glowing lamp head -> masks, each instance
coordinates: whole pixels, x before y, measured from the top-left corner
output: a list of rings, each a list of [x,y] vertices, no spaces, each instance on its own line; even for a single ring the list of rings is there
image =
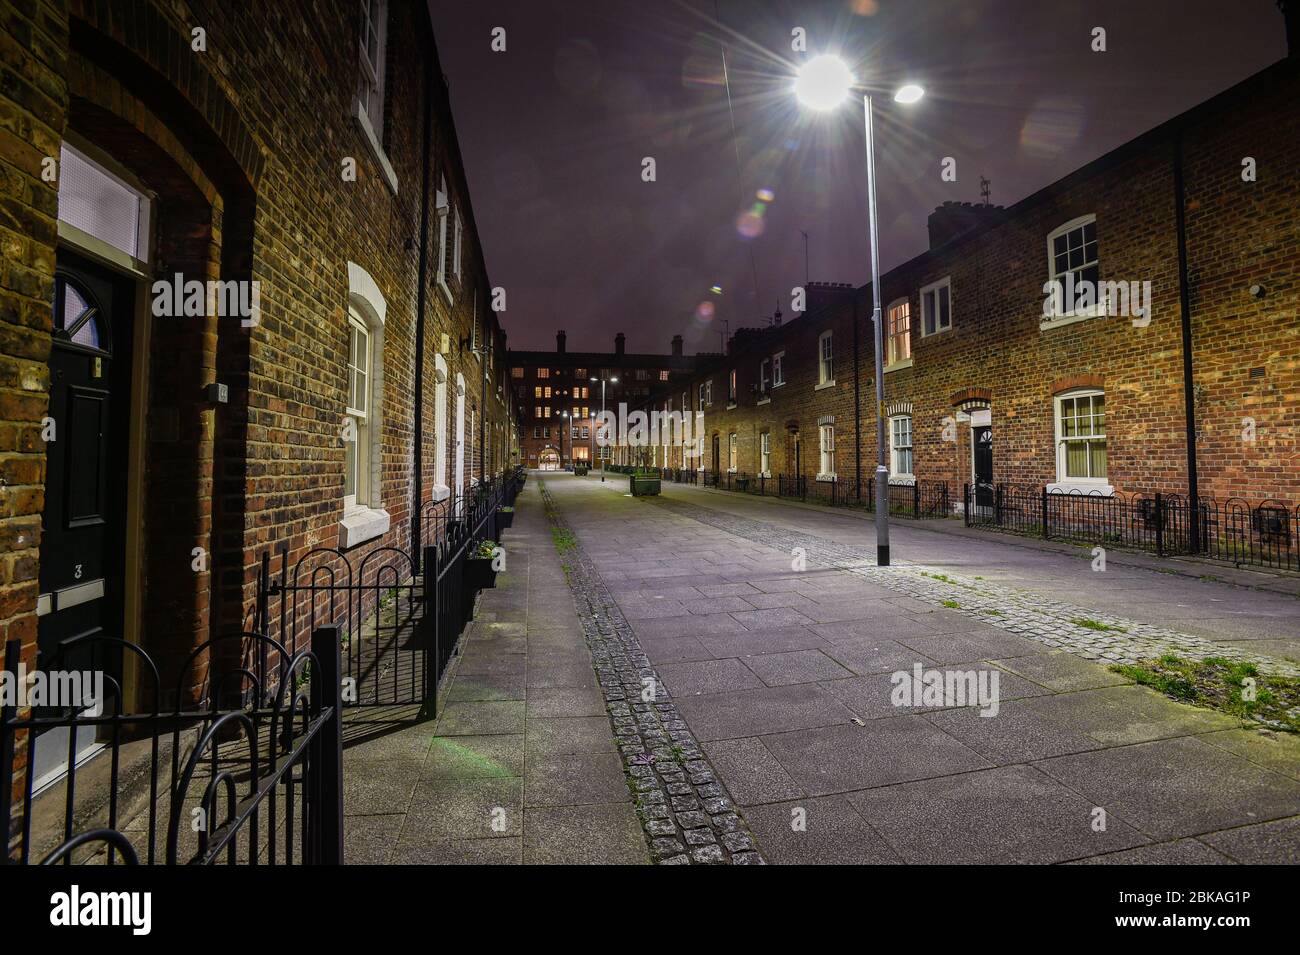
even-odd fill
[[[610,383],[618,383],[619,379],[616,377],[612,377],[609,379]]]
[[[924,88],[916,84],[906,84],[898,89],[894,95],[895,101],[902,104],[912,104],[918,102],[925,94]]]
[[[800,70],[794,86],[796,96],[805,106],[818,111],[828,111],[839,105],[848,95],[856,80],[846,64],[837,56],[826,54],[810,59]]]

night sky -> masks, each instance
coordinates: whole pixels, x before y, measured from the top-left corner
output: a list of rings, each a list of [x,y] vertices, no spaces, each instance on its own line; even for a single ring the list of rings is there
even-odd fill
[[[502,317],[511,348],[553,348],[556,328],[567,329],[569,350],[612,350],[615,332],[627,333],[627,350],[663,352],[675,332],[685,335],[687,352],[718,350],[721,329],[761,324],[779,305],[790,319],[790,288],[805,281],[804,230],[812,281],[869,282],[863,128],[860,100],[825,115],[804,111],[791,94],[792,75],[801,61],[822,52],[839,52],[864,86],[888,92],[907,79],[925,85],[927,97],[909,108],[882,96],[876,114],[882,267],[886,270],[926,249],[926,215],[944,200],[979,201],[981,174],[991,180],[991,202],[1008,205],[1285,56],[1285,28],[1273,0],[843,0],[811,4],[745,0],[492,0],[429,0],[490,279],[508,291],[508,310]],[[720,41],[725,41],[736,139],[723,83]],[[791,51],[792,28],[807,30],[808,54]],[[941,161],[956,158],[957,182],[941,181]],[[1092,29],[1105,27],[1107,52],[1092,52]],[[655,158],[657,182],[642,182],[642,158]],[[491,30],[506,29],[506,52],[491,51]],[[703,301],[715,306],[712,319],[701,319]],[[760,189],[773,195],[755,212]]]

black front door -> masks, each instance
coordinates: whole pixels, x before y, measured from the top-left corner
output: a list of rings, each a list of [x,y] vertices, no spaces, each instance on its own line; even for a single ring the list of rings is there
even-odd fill
[[[992,435],[990,425],[972,427],[976,505],[982,507],[992,507],[994,503]]]
[[[712,469],[715,475],[715,479],[720,470],[720,436],[715,434],[712,440]]]
[[[108,686],[121,678],[121,655],[102,641],[78,641],[69,647],[61,646],[74,637],[99,634],[120,639],[123,635],[124,553],[131,340],[135,288],[131,281],[68,251],[59,251],[56,273],[53,340],[49,363],[50,383],[46,449],[47,463],[39,580],[38,666],[44,669],[103,671]],[[54,746],[38,747],[37,773],[52,767],[48,760],[66,757],[66,742],[60,755]]]

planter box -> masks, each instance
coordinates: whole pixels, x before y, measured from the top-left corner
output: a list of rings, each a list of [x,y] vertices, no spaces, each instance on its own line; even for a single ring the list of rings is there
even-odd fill
[[[471,557],[467,559],[464,574],[464,586],[468,590],[494,589],[497,571],[492,568],[492,558]]]
[[[497,518],[497,524],[498,530],[503,530],[512,526],[514,515],[514,511],[498,511]]]
[[[631,474],[630,479],[630,491],[633,496],[650,496],[659,495],[661,490],[661,479],[656,475],[645,475]]]

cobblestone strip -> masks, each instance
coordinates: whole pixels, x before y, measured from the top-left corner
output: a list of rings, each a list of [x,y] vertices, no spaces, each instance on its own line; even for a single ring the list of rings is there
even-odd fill
[[[636,808],[654,856],[658,864],[765,864],[747,827],[679,713],[590,558],[566,526],[542,480],[537,481],[550,524],[555,532],[563,568],[576,602],[595,669],[616,734],[628,782],[636,796]],[[654,702],[642,702],[645,687],[654,687]]]
[[[803,547],[810,562],[853,573],[897,593],[951,609],[986,624],[1101,663],[1135,663],[1169,653],[1198,659],[1211,656],[1253,663],[1271,675],[1300,677],[1300,665],[1273,657],[1251,653],[1234,646],[1220,645],[1208,639],[1057,602],[1045,605],[1042,596],[920,565],[895,565],[887,569],[878,568],[867,552],[805,533],[681,501],[652,497],[645,500],[736,536],[788,552]],[[1098,630],[1075,622],[1082,619],[1110,629]]]

